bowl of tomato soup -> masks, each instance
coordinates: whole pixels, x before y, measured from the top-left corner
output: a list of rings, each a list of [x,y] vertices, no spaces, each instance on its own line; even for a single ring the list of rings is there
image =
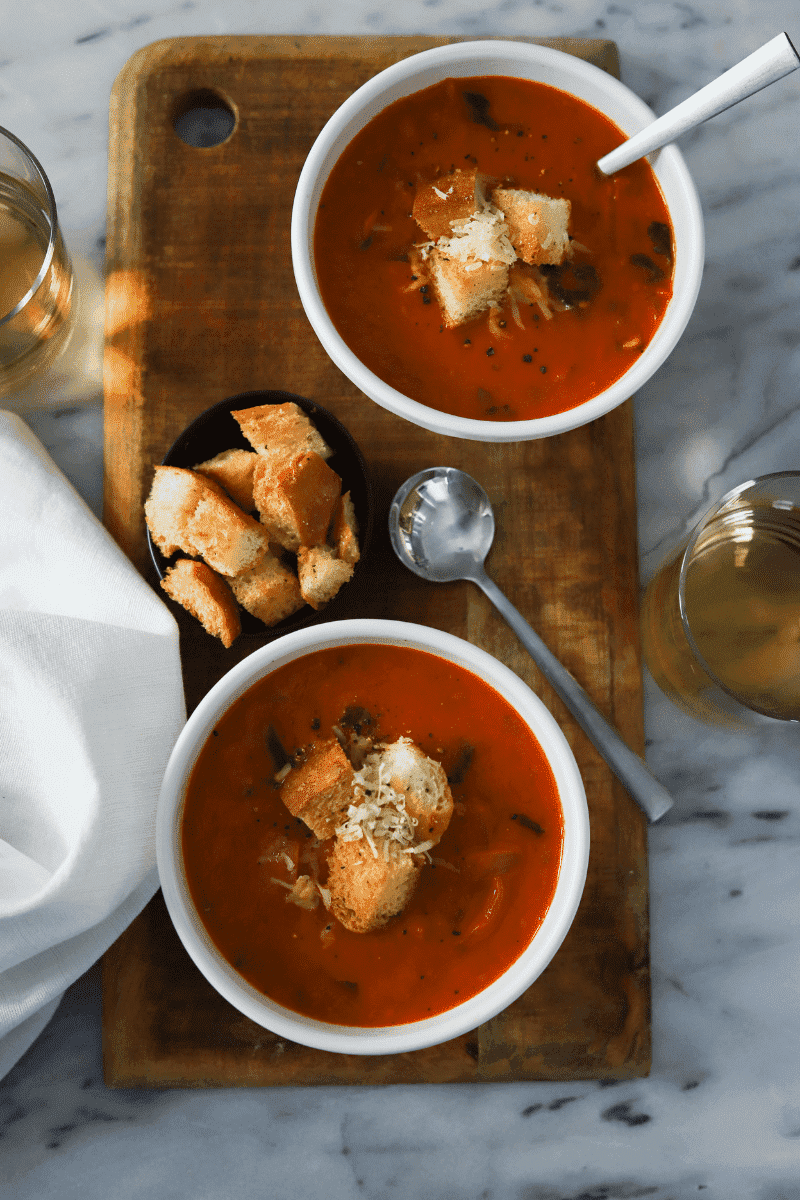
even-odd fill
[[[536,695],[510,670],[476,646],[437,630],[404,622],[355,620],[295,631],[254,652],[219,681],[191,715],[170,758],[159,801],[156,838],[159,871],[166,904],[181,940],[201,972],[228,1001],[256,1023],[297,1043],[341,1053],[386,1054],[442,1043],[482,1024],[526,990],[550,962],[570,927],[584,887],[589,847],[589,822],[584,789],[573,755],[557,723]],[[447,780],[453,812],[437,844],[421,852],[417,884],[401,911],[371,931],[355,932],[323,900],[334,885],[324,869],[329,843],[314,834],[281,798],[294,762],[331,731],[348,730],[358,742],[414,744]],[[312,903],[298,902],[299,882],[313,878],[318,887]]]
[[[567,53],[523,42],[477,41],[437,47],[396,63],[365,83],[333,114],[313,145],[299,178],[292,214],[291,244],[296,282],[307,317],[334,364],[369,398],[393,412],[436,433],[485,441],[516,441],[548,436],[587,423],[628,399],[663,364],[681,336],[693,310],[703,274],[704,242],[702,214],[693,181],[678,150],[671,145],[607,178],[595,169],[597,160],[655,118],[648,105],[610,74]],[[462,297],[478,295],[475,313]]]

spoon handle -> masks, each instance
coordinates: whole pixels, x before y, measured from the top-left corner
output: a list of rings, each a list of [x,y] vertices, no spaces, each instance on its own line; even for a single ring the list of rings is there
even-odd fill
[[[484,572],[480,571],[471,577],[489,598],[526,648],[544,676],[574,716],[586,734],[620,781],[651,821],[656,821],[672,807],[673,800],[664,788],[652,775],[640,757],[629,748],[618,733],[605,719],[580,685],[563,666],[501,590]]]
[[[610,175],[649,153],[675,140],[684,133],[793,71],[800,65],[800,57],[786,33],[781,33],[710,83],[599,160],[597,166],[603,174]]]

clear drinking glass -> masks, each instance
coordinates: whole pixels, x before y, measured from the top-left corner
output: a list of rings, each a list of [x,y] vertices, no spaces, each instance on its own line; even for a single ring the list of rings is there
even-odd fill
[[[749,726],[762,716],[791,721],[800,720],[800,472],[784,472],[747,481],[726,494],[701,520],[682,547],[658,572],[647,587],[642,605],[643,657],[657,684],[676,704],[696,718],[716,724]]]
[[[73,270],[58,224],[55,198],[44,170],[24,144],[7,130],[0,128],[0,397],[25,385],[37,373],[46,369],[65,348],[72,328],[73,304]]]

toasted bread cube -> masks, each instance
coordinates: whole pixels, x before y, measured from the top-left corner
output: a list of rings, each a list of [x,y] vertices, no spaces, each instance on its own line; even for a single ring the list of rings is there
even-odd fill
[[[444,769],[440,763],[430,758],[410,739],[402,737],[395,742],[381,747],[379,753],[393,790],[404,794],[406,811],[416,822],[415,840],[419,843],[429,842],[438,843],[448,826],[453,812],[453,798]]]
[[[510,241],[520,258],[531,265],[557,265],[563,262],[569,250],[568,228],[571,211],[571,203],[568,199],[554,198],[520,189],[499,188],[492,190],[491,201],[504,213]]]
[[[354,770],[338,741],[333,739],[312,748],[303,763],[290,771],[282,784],[281,797],[283,803],[290,813],[304,822],[321,841],[333,837],[337,826],[343,821],[352,798],[354,783]]]
[[[195,471],[219,484],[241,509],[246,512],[251,512],[255,507],[253,495],[253,473],[257,458],[256,452],[237,448],[226,450],[212,458],[194,466]]]
[[[269,550],[251,571],[245,572],[231,579],[230,583],[234,596],[245,609],[268,626],[272,626],[300,609],[305,604],[297,577]]]
[[[353,565],[340,559],[335,549],[327,545],[308,548],[302,547],[298,553],[298,575],[300,589],[305,602],[315,609],[320,609],[332,600],[344,584],[349,581],[353,574]]]
[[[474,260],[465,263],[449,256],[435,246],[429,257],[428,264],[429,277],[442,312],[443,322],[448,329],[466,322],[479,315],[493,305],[501,302],[507,289],[509,268],[507,264],[493,261],[485,262]]]
[[[302,546],[313,546],[325,543],[341,487],[341,479],[316,452],[310,451],[298,455],[290,461],[276,467],[267,459],[260,459],[254,473],[254,494],[261,521],[271,540],[290,550],[297,551]]]
[[[326,884],[331,896],[330,912],[349,930],[360,933],[382,927],[406,906],[417,884],[422,864],[419,858],[393,849],[386,858],[381,843],[376,856],[366,840],[345,842],[338,837],[328,857],[329,872]]]
[[[293,458],[303,451],[313,451],[325,460],[331,456],[332,451],[302,409],[292,401],[280,404],[256,406],[248,409],[234,411],[232,415],[238,423],[244,435],[258,453],[276,460]]]
[[[169,558],[180,548],[193,555],[196,550],[185,545],[188,541],[187,530],[204,489],[204,481],[193,472],[182,468],[157,467],[151,489],[144,506],[146,522],[153,540],[164,556]]]
[[[202,557],[208,565],[221,574],[230,577],[253,568],[267,550],[269,540],[265,529],[253,518],[241,510],[214,481],[188,469],[157,465],[151,491],[145,504],[146,521],[155,542],[165,556],[169,557],[179,549],[190,555]]]
[[[341,495],[334,512],[331,539],[340,559],[346,563],[355,564],[360,560],[360,550],[358,542],[358,524],[350,492]]]
[[[412,209],[412,217],[432,240],[451,235],[453,222],[468,218],[485,206],[487,190],[492,181],[475,169],[468,170],[458,169],[453,172],[439,178],[432,183],[418,185]]]
[[[239,611],[229,585],[205,563],[191,559],[181,559],[165,573],[160,585],[169,596],[199,620],[208,633],[220,639],[225,647],[229,648],[241,630]]]

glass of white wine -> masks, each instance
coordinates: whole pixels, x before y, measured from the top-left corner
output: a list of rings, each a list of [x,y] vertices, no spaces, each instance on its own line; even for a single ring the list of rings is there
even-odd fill
[[[750,480],[731,490],[704,516],[681,548],[657,573],[647,587],[642,604],[643,657],[657,684],[676,704],[696,718],[718,725],[747,726],[764,717],[800,721],[800,472],[784,472]]]
[[[41,165],[22,142],[7,130],[0,128],[0,398],[26,385],[38,373],[47,369],[66,347],[73,325],[74,286],[72,265],[59,228],[55,200],[51,186]]]

